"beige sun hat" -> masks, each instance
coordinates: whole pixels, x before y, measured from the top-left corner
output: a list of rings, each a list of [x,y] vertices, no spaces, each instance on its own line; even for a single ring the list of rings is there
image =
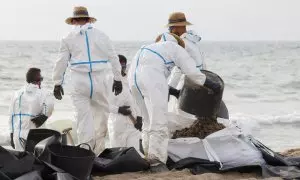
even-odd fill
[[[166,25],[167,27],[178,26],[184,26],[191,25],[193,24],[187,21],[184,13],[180,12],[175,12],[171,14],[170,15],[168,20],[168,24]]]
[[[88,11],[86,7],[80,6],[76,6],[78,7],[74,7],[73,12],[73,17],[70,17],[65,20],[66,23],[70,25],[73,25],[72,20],[78,18],[87,18],[91,19],[88,21],[91,23],[93,23],[97,21],[97,19],[93,17],[90,17]]]

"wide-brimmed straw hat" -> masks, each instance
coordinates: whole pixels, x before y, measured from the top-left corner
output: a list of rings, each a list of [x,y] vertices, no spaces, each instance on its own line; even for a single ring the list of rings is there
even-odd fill
[[[70,25],[74,25],[73,24],[72,20],[74,19],[81,18],[89,18],[89,22],[92,23],[96,22],[97,20],[96,18],[92,17],[90,17],[88,12],[87,8],[82,6],[77,6],[79,7],[74,7],[73,12],[73,17],[70,17],[65,20],[66,23]]]
[[[168,24],[166,25],[167,27],[178,26],[184,26],[191,25],[193,24],[187,21],[184,13],[180,12],[175,12],[171,14],[170,15],[168,20]]]

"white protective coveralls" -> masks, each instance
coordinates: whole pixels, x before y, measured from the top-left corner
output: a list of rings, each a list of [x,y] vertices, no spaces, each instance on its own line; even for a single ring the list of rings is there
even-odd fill
[[[128,78],[131,91],[144,119],[143,123],[142,138],[143,146],[145,154],[148,159],[157,159],[165,163],[167,159],[168,133],[168,120],[166,114],[168,110],[168,88],[167,77],[169,76],[170,72],[175,65],[179,67],[187,76],[198,84],[203,85],[206,79],[205,75],[200,72],[196,67],[195,63],[184,49],[178,45],[176,39],[169,34],[165,34],[164,39],[167,41],[155,43],[142,47],[137,53],[133,60],[131,68],[130,67]]]
[[[71,96],[72,102],[75,108],[75,117],[77,129],[78,141],[80,143],[88,143],[96,154],[100,154],[105,148],[105,138],[107,131],[107,121],[109,113],[109,100],[112,94],[113,75],[115,81],[121,81],[121,67],[117,56],[110,40],[104,33],[93,27],[89,23],[83,26],[78,26],[65,37],[62,39],[58,59],[54,67],[53,78],[55,85],[62,85],[64,78],[64,74],[69,64],[71,71],[71,81],[72,87]]]
[[[123,76],[122,79],[123,90],[122,91],[119,95],[112,98],[111,113],[109,114],[108,125],[109,140],[111,148],[118,147],[134,147],[139,153],[139,141],[141,137],[141,133],[134,126],[129,117],[130,116],[125,116],[119,113],[118,112],[118,108],[122,106],[130,106],[130,108],[132,112],[133,117],[137,118],[136,117],[137,108],[130,92],[128,83],[127,76]]]
[[[30,129],[35,129],[36,127],[34,123],[30,120],[38,115],[43,114],[49,117],[51,116],[54,108],[54,98],[52,94],[42,89],[39,89],[38,85],[28,84],[16,92],[12,98],[11,105],[9,109],[9,116],[10,114],[9,123],[9,127],[10,133],[14,134],[13,140],[14,138],[15,149],[19,151],[23,151],[24,149],[20,142],[20,138],[27,139],[27,136]]]
[[[180,36],[180,38],[184,41],[185,45],[185,49],[195,62],[196,66],[199,70],[206,69],[206,65],[200,49],[200,45],[201,37],[196,34],[195,32],[190,30]],[[175,67],[172,71],[169,80],[169,85],[179,90],[183,87],[184,80],[184,76],[179,68]],[[186,115],[190,115],[191,119],[193,116],[178,109],[178,103],[176,98],[174,97],[170,97],[169,104],[169,111]]]

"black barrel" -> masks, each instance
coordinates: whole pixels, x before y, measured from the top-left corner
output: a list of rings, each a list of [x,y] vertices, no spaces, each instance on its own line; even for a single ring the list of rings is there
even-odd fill
[[[81,180],[87,180],[89,177],[91,173],[93,167],[93,163],[95,158],[95,154],[91,151],[91,149],[88,150],[80,147],[80,145],[76,146],[72,146],[57,144],[53,144],[55,145],[50,145],[48,148],[50,154],[51,164],[63,170],[77,178]]]
[[[224,88],[224,83],[222,79],[216,74],[212,72],[204,70],[201,70],[202,73],[206,75],[206,78],[220,85],[221,88],[219,93],[216,93],[206,87],[202,86],[196,84],[186,76],[185,78],[184,85],[181,92],[179,99],[179,108],[184,111],[191,114],[195,115],[198,117],[209,117],[216,118],[217,115],[219,110]]]

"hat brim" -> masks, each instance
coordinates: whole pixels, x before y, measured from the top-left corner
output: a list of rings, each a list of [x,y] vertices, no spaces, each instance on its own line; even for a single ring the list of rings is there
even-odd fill
[[[193,25],[193,24],[187,21],[183,22],[181,22],[171,23],[167,24],[166,27],[182,26],[186,26]]]
[[[65,20],[66,23],[70,25],[73,25],[72,21],[73,19],[82,18],[89,18],[90,23],[94,23],[98,20],[96,18],[87,16],[77,16],[75,17],[70,17]]]

